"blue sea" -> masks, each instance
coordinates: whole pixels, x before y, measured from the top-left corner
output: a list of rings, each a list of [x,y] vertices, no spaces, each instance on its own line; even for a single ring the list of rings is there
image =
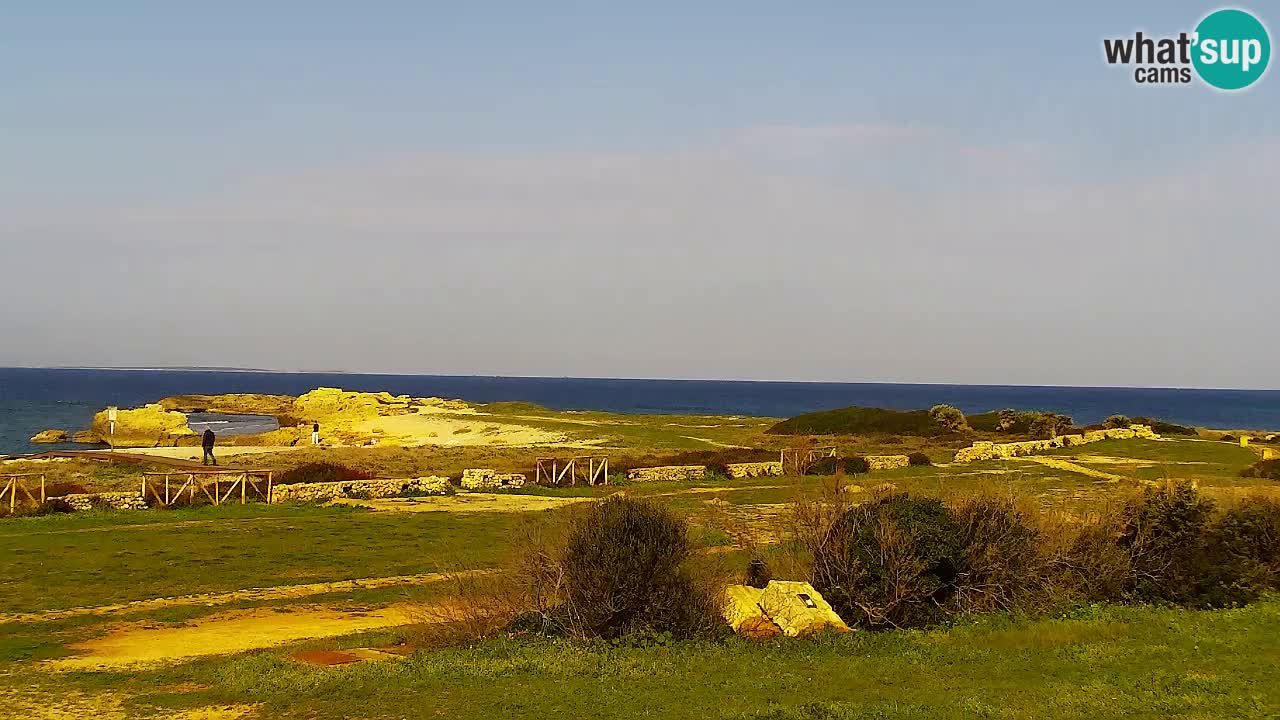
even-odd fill
[[[927,408],[940,402],[954,405],[969,413],[1005,408],[1058,411],[1072,416],[1078,424],[1095,423],[1112,414],[1149,416],[1181,424],[1221,428],[1280,430],[1280,390],[1235,390],[919,384],[716,381],[294,373],[193,370],[128,370],[0,368],[0,454],[32,452],[59,446],[29,444],[29,437],[49,427],[74,431],[87,427],[94,413],[109,405],[132,407],[175,394],[263,393],[297,395],[319,386],[463,399],[471,402],[526,401],[561,410],[595,410],[628,413],[672,414],[677,413],[732,414],[779,417],[854,405],[904,409]],[[204,421],[223,423],[228,418],[208,417]]]

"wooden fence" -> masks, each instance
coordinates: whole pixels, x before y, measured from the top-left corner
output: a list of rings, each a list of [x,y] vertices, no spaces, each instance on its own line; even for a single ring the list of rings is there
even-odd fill
[[[271,502],[273,491],[273,475],[272,471],[252,470],[235,470],[191,469],[175,472],[143,472],[141,491],[143,498],[152,497],[164,507],[182,499],[183,492],[187,493],[188,502],[195,503],[198,493],[215,505],[220,505],[234,499],[238,489],[239,504],[244,504],[254,496],[267,503]]]
[[[567,484],[575,487],[580,477],[590,485],[608,484],[608,457],[583,456],[568,458],[537,458],[535,468],[535,482],[540,485],[549,485],[558,486]]]
[[[0,493],[0,508],[6,500],[11,514],[15,511],[19,490],[35,505],[42,505],[46,499],[46,488],[45,475],[40,473],[0,474],[0,479],[4,483]],[[38,499],[33,490],[37,487],[33,478],[39,478],[38,487]]]
[[[823,459],[837,457],[837,446],[825,446],[812,448],[787,448],[780,451],[780,458],[783,474],[803,475],[816,463]]]

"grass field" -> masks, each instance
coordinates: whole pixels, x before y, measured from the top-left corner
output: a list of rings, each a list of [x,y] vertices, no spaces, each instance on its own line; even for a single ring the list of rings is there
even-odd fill
[[[6,519],[0,522],[0,718],[297,718],[512,717],[919,718],[1268,717],[1280,714],[1280,597],[1239,609],[1208,611],[1147,607],[1086,606],[1048,617],[981,616],[927,631],[864,632],[802,641],[609,644],[501,637],[465,647],[418,647],[424,616],[387,614],[448,601],[454,581],[421,574],[496,568],[529,526],[559,512],[378,512],[350,507],[249,505]],[[894,470],[844,478],[856,500],[885,482],[910,493],[947,496],[992,491],[1033,497],[1046,507],[1086,513],[1116,502],[1146,479],[1192,479],[1211,495],[1277,490],[1274,482],[1238,477],[1258,454],[1224,442],[1108,441],[1049,453],[1040,458]],[[520,495],[600,497],[619,491],[660,501],[689,520],[706,560],[736,570],[748,557],[737,541],[744,533],[766,543],[765,556],[778,556],[784,546],[766,544],[787,533],[787,502],[816,493],[830,478],[764,478],[526,490]],[[392,469],[471,466],[479,459],[516,461],[541,449],[366,449],[323,450]],[[636,454],[662,451],[685,431],[720,442],[762,433],[762,424],[734,429],[642,428],[625,441]],[[301,649],[383,648],[399,658],[323,668],[290,657]],[[168,642],[177,648],[169,661],[90,667],[64,663]],[[327,630],[280,636],[280,627],[314,619]],[[196,657],[210,637],[235,642],[210,656]],[[105,466],[110,481],[124,483],[133,469]],[[93,474],[101,464],[63,464],[69,473]],[[838,438],[844,447],[882,443],[880,438]],[[509,407],[501,412],[537,414],[526,407]],[[942,460],[947,448],[928,448]]]

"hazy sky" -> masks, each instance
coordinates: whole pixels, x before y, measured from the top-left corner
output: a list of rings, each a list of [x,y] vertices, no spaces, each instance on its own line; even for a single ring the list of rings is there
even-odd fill
[[[8,3],[0,21],[0,365],[209,365],[429,373],[1239,387],[1280,388],[1280,257],[1280,79],[1274,70],[1249,92],[1222,95],[1203,86],[1137,87],[1130,71],[1103,63],[1102,38],[1188,30],[1216,4],[1177,2],[972,3],[730,2],[562,3],[550,2],[84,2]],[[1280,10],[1256,4],[1276,40]]]

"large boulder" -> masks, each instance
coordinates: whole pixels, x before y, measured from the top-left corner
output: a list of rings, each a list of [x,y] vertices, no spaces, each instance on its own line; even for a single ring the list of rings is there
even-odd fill
[[[829,603],[807,582],[774,580],[769,582],[761,594],[759,604],[764,613],[789,637],[808,636],[828,629],[848,633],[849,627],[834,611]]]

